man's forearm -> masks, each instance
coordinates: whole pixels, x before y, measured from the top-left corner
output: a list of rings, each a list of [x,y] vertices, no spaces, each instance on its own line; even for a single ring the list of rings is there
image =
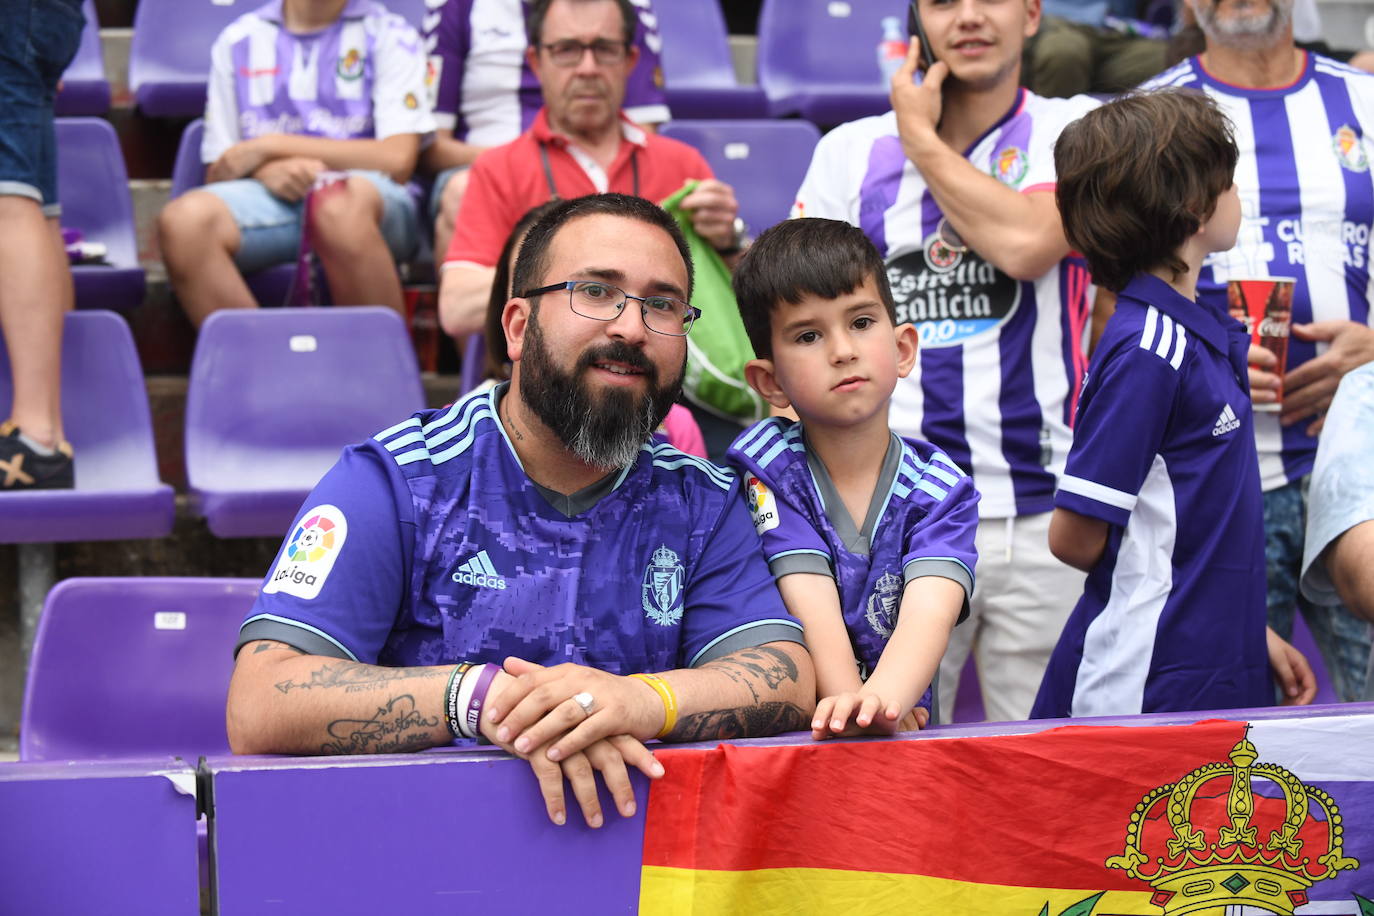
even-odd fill
[[[388,668],[333,658],[304,655],[285,644],[266,640],[250,643],[241,650],[228,695],[227,722],[231,748],[241,754],[274,753],[325,755],[406,752],[449,743],[453,737],[444,720],[444,694],[453,666]]]
[[[450,336],[458,339],[483,330],[495,272],[494,268],[463,263],[443,269],[440,276],[439,297],[439,317],[442,328]]]
[[[813,666],[806,648],[797,643],[779,642],[737,651],[696,669],[672,671],[662,676],[671,683],[679,704],[678,720],[667,740],[690,741],[764,736],[808,728],[815,705],[815,686]]]
[[[1026,194],[1008,187],[978,169],[932,133],[904,143],[904,149],[928,185],[943,214],[966,244],[1011,277],[1021,280],[1034,280],[1041,276],[1068,253],[1069,247],[1054,207],[1053,195]],[[1038,202],[1034,199],[1043,196],[1047,200]]]
[[[400,184],[408,181],[414,170],[419,151],[419,136],[410,134],[396,135],[383,139],[357,139],[345,140],[290,134],[273,134],[258,139],[265,145],[268,160],[293,156],[309,157],[321,160],[331,169],[356,169],[381,171]]]
[[[453,138],[450,132],[438,131],[433,140],[423,153],[425,167],[431,172],[436,173],[445,169],[457,167],[470,166],[485,148]]]

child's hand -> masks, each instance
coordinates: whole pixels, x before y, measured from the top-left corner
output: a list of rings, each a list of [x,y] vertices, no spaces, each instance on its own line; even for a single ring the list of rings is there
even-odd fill
[[[902,719],[900,704],[885,701],[877,695],[861,691],[845,693],[823,698],[818,702],[812,725],[812,738],[818,740],[834,736],[846,737],[866,734],[875,735],[892,735],[898,730]]]
[[[897,727],[897,732],[905,732],[918,731],[925,728],[928,724],[930,719],[930,710],[918,706],[909,711],[901,720]]]
[[[1301,652],[1281,638],[1272,628],[1266,627],[1266,638],[1271,670],[1274,680],[1283,694],[1280,706],[1305,705],[1311,704],[1318,690],[1315,675],[1308,661]]]

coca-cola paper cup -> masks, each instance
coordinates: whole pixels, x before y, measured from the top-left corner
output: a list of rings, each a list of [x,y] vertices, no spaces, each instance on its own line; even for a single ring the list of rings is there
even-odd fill
[[[1277,403],[1253,405],[1256,411],[1276,411],[1280,409],[1283,395],[1283,382],[1290,329],[1294,278],[1280,277],[1256,277],[1252,278],[1233,278],[1228,281],[1228,305],[1231,315],[1244,323],[1253,343],[1271,351],[1277,359],[1277,372],[1280,382]]]

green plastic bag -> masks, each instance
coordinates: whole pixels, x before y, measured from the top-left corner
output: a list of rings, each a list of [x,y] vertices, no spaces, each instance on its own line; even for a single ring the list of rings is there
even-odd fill
[[[744,381],[744,365],[755,356],[740,317],[732,289],[730,270],[711,244],[697,234],[693,227],[690,213],[682,209],[681,202],[698,184],[692,179],[680,190],[663,201],[661,206],[675,218],[685,237],[693,259],[694,281],[692,304],[701,310],[702,316],[693,325],[687,338],[688,356],[683,385],[684,394],[693,404],[718,416],[743,423],[753,422],[768,416],[768,404]]]

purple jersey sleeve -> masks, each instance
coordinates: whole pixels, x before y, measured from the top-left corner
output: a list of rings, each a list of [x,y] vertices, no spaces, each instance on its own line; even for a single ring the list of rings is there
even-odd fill
[[[658,124],[670,119],[663,86],[663,75],[661,58],[662,38],[658,31],[658,22],[650,0],[631,0],[637,14],[635,43],[639,50],[639,61],[628,79],[623,106],[627,115],[638,123]],[[660,0],[660,2],[681,2],[681,0]]]
[[[426,59],[426,83],[432,110],[439,128],[454,130],[460,108],[464,65],[471,39],[471,16],[472,0],[447,0],[437,14],[431,12],[426,16],[424,40]]]
[[[968,600],[973,591],[977,554],[975,539],[979,519],[978,512],[979,495],[970,476],[959,476],[935,507],[905,532],[902,561],[904,584],[923,576],[938,576],[956,581],[964,589],[965,597],[959,621],[968,615]]]
[[[310,494],[284,542],[259,595],[242,628],[238,646],[255,639],[274,639],[290,644],[310,654],[353,659],[365,663],[375,663],[395,621],[407,591],[406,570],[409,564],[403,527],[398,505],[408,514],[411,503],[401,484],[389,477],[384,463],[390,461],[380,451],[365,445],[349,448]]]
[[[765,562],[748,513],[737,493],[732,493],[695,566],[692,580],[686,584],[687,599],[683,617],[682,660],[687,667],[695,667],[735,651],[769,641],[794,641],[804,644],[800,623],[788,613]]]
[[[1091,366],[1079,406],[1072,445],[1054,505],[1122,527],[1128,522],[1139,492],[1157,458],[1171,416],[1179,384],[1179,371],[1167,360],[1139,344],[1131,337],[1119,341]]]

